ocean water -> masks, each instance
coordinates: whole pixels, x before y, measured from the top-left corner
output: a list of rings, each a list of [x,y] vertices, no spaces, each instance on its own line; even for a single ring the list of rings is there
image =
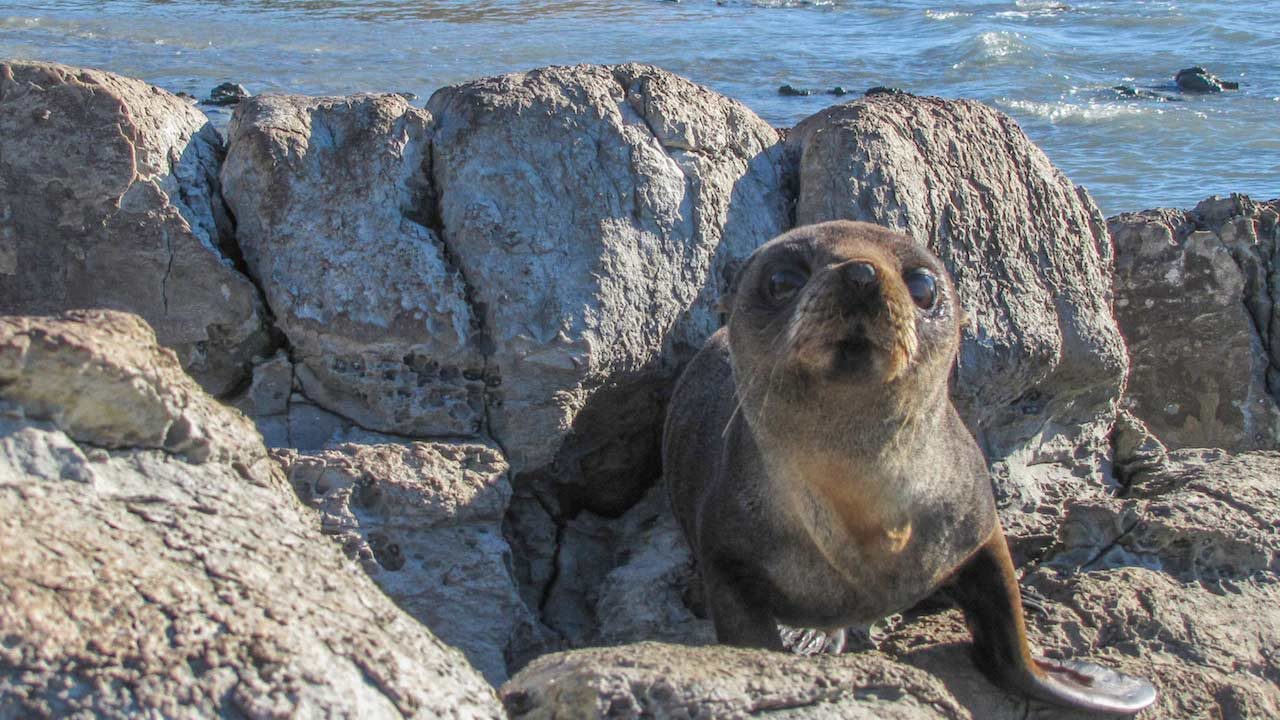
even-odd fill
[[[201,97],[223,80],[243,83],[252,91],[342,94],[363,91],[405,91],[425,98],[441,86],[483,76],[553,64],[643,62],[656,64],[739,99],[773,124],[785,127],[828,105],[850,99],[872,85],[890,85],[919,94],[983,100],[1010,114],[1074,181],[1087,186],[1106,214],[1152,207],[1188,207],[1210,194],[1244,192],[1263,200],[1280,194],[1280,0],[1229,3],[1198,0],[944,2],[823,0],[537,0],[122,0],[114,2],[0,2],[0,58],[47,60],[107,69]],[[1200,64],[1224,79],[1241,82],[1240,91],[1204,96],[1182,96],[1171,85],[1176,70]],[[1111,89],[1118,84],[1153,90],[1154,97],[1127,97]],[[781,96],[783,83],[817,91],[808,97]],[[836,85],[855,92],[842,98],[822,93]]]

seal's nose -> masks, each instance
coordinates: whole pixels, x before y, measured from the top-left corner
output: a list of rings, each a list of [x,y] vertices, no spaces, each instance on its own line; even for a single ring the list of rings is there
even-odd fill
[[[879,278],[875,267],[870,263],[859,261],[851,261],[841,267],[841,279],[847,289],[857,297],[867,297],[879,287]]]

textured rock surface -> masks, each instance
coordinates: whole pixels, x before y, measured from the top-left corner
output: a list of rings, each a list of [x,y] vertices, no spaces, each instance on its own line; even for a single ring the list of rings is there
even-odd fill
[[[571,500],[614,516],[636,501],[653,479],[661,402],[678,362],[689,355],[716,326],[714,305],[736,261],[787,226],[786,202],[782,192],[778,133],[742,105],[654,67],[631,66],[552,68],[467,83],[438,91],[427,105],[436,118],[433,167],[444,239],[474,293],[492,368],[501,374],[501,385],[489,392],[490,429],[518,474],[543,468],[561,485],[590,485]]]
[[[1166,465],[1134,484],[1128,499],[1084,500],[1069,507],[1052,561],[1030,575],[1027,581],[1051,600],[1054,616],[1043,646],[1067,651],[1092,646],[1130,657],[1120,666],[1150,675],[1162,692],[1153,717],[1260,718],[1280,715],[1280,484],[1280,453],[1260,452],[1232,455],[1219,450],[1184,450],[1170,453]]]
[[[217,189],[221,142],[203,114],[177,97],[143,82],[106,73],[49,64],[13,62],[0,64],[0,280],[0,313],[45,315],[75,308],[101,307],[137,312],[153,326],[161,342],[177,352],[183,366],[212,393],[223,394],[245,378],[248,362],[268,347],[257,292],[220,249],[229,226]]]
[[[714,642],[714,630],[701,605],[701,586],[694,569],[692,554],[669,507],[665,487],[658,486],[622,518],[620,543],[611,567],[599,585],[594,609],[598,642],[605,644],[657,640],[687,643]]]
[[[462,658],[403,613],[321,535],[244,418],[203,393],[183,374],[177,361],[134,316],[100,312],[39,319],[6,318],[0,326],[0,598],[0,717],[280,717],[289,716],[432,717],[501,717],[501,710],[485,682]],[[60,384],[80,390],[61,394],[46,389]]]
[[[181,455],[195,462],[252,463],[266,457],[257,431],[246,418],[211,401],[204,392],[158,344],[152,329],[136,315],[110,311],[72,311],[57,319],[45,317],[0,317],[0,395],[21,407],[25,418],[51,421],[73,440],[102,448],[158,449]]]
[[[508,518],[514,540],[516,575],[527,603],[538,609],[543,621],[571,647],[656,640],[688,643],[713,641],[714,634],[700,607],[700,595],[689,549],[669,508],[664,488],[656,487],[622,517],[611,519],[586,511],[559,523],[527,492],[518,493]]]
[[[1118,251],[1115,273],[1116,314],[1133,359],[1126,395],[1126,404],[1170,448],[1211,447],[1239,450],[1280,447],[1280,331],[1280,278],[1275,271],[1280,265],[1280,201],[1256,203],[1242,195],[1227,199],[1209,198],[1190,211],[1154,210],[1117,216],[1108,223]]]
[[[250,272],[261,285],[279,326],[290,341],[297,377],[308,398],[370,429],[416,436],[475,433],[482,427],[485,365],[462,278],[451,264],[437,234],[421,223],[432,199],[424,165],[429,162],[428,115],[396,95],[342,97],[262,96],[241,103],[229,128],[229,152],[221,175],[227,202],[237,219],[237,236]]]
[[[937,679],[876,654],[841,657],[804,658],[766,651],[719,647],[693,647],[645,643],[620,647],[576,651],[539,658],[500,690],[510,717],[532,720],[558,718],[742,718],[749,717],[835,719],[839,718],[904,720],[970,717]]]
[[[506,463],[495,449],[481,444],[415,442],[401,445],[339,445],[312,455],[284,449],[275,453],[299,495],[319,512],[321,533],[332,536],[348,555],[357,561],[394,601],[445,641],[463,650],[471,663],[496,685],[507,679],[507,657],[525,653],[525,647],[545,634],[518,594],[510,572],[511,554],[500,527],[511,496]]]

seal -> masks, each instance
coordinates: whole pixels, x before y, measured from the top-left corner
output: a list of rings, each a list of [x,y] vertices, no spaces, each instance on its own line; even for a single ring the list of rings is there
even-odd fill
[[[1050,703],[1109,713],[1133,713],[1155,701],[1151,684],[1087,662],[1035,660],[1028,649],[1018,583],[997,515],[985,458],[949,399],[948,382],[959,346],[963,316],[952,281],[939,259],[903,234],[865,223],[838,221],[798,228],[764,244],[746,261],[727,305],[729,318],[692,360],[674,389],[663,433],[664,472],[671,504],[695,556],[719,642],[782,650],[777,624],[829,629],[867,623],[909,607],[942,588],[962,607],[973,637],[975,663],[994,683]]]

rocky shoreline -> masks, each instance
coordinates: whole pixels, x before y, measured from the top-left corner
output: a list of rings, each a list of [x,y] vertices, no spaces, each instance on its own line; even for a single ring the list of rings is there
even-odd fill
[[[1028,587],[1045,600],[1030,620],[1033,641],[1051,657],[1089,656],[1157,683],[1161,699],[1144,717],[1272,717],[1280,714],[1280,261],[1280,201],[1210,198],[1191,210],[1153,210],[1107,218],[1006,116],[980,103],[883,93],[826,109],[782,133],[736,102],[659,69],[640,65],[556,67],[448,86],[418,108],[399,95],[243,98],[223,139],[196,108],[159,88],[100,71],[19,62],[0,64],[0,443],[0,618],[0,717],[85,715],[487,717],[1069,717],[994,690],[969,662],[958,613],[929,604],[869,629],[861,652],[813,658],[713,647],[694,571],[660,489],[656,439],[666,397],[682,364],[720,322],[719,303],[750,250],[794,225],[845,217],[893,226],[928,244],[950,268],[969,316],[952,396],[989,458],[1003,524]],[[792,631],[797,645],[821,649],[821,637]]]

